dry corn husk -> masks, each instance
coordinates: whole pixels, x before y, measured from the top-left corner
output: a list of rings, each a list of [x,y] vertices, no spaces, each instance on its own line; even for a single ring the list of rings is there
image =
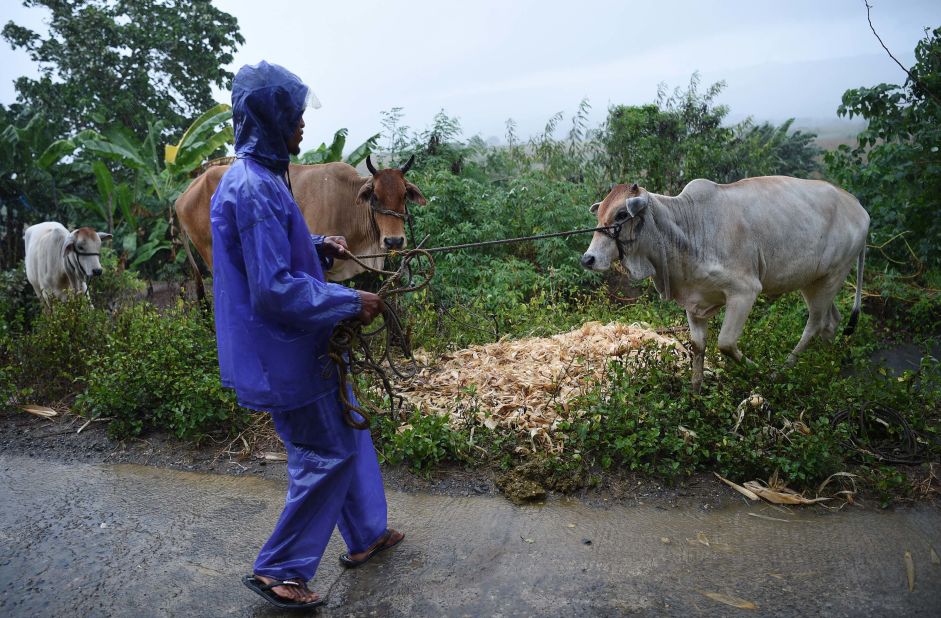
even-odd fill
[[[800,494],[786,487],[780,486],[775,488],[767,487],[756,481],[747,481],[742,486],[760,497],[774,504],[782,504],[801,505],[814,504],[833,499],[828,497],[807,498]]]
[[[57,416],[58,414],[54,409],[44,406],[34,405],[30,404],[21,406],[21,409],[29,413],[40,417],[49,418]]]
[[[604,325],[599,322],[589,322],[574,330],[549,337],[534,337],[475,346],[444,355],[437,364],[421,370],[401,387],[401,393],[407,401],[427,414],[450,415],[455,423],[470,417],[491,429],[502,427],[528,433],[531,440],[551,449],[554,445],[549,435],[555,422],[568,412],[571,401],[603,378],[608,363],[614,359],[630,359],[643,346],[651,343],[668,347],[679,361],[687,353],[676,340],[639,325],[630,325],[614,322]],[[415,357],[428,363],[428,356],[419,351]]]

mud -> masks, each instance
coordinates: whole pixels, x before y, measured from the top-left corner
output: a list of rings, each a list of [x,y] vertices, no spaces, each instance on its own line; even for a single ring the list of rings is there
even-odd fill
[[[941,509],[926,505],[887,512],[853,507],[837,513],[818,508],[791,510],[733,502],[722,508],[671,508],[648,505],[590,506],[578,500],[551,498],[542,506],[516,506],[499,497],[433,495],[390,490],[390,522],[408,533],[405,543],[356,571],[343,571],[335,558],[345,549],[335,534],[312,587],[328,597],[323,616],[514,616],[727,615],[739,611],[705,595],[718,592],[755,604],[754,615],[931,616],[941,615],[941,566],[930,563],[930,550],[941,551]],[[0,616],[278,616],[239,583],[276,518],[284,498],[284,482],[257,478],[203,474],[137,466],[54,462],[4,453],[0,461]],[[904,555],[911,553],[915,571],[914,590],[909,592]]]

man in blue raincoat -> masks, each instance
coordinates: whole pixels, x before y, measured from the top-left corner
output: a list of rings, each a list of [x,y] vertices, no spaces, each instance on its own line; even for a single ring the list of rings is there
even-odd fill
[[[352,429],[344,422],[339,400],[338,372],[327,355],[328,341],[337,322],[355,317],[367,324],[383,310],[379,296],[326,282],[321,261],[347,257],[344,238],[312,236],[290,190],[288,171],[289,154],[299,154],[304,124],[302,116],[311,93],[298,77],[281,67],[264,62],[241,68],[233,82],[232,103],[237,159],[222,179],[211,201],[215,317],[222,385],[235,389],[241,406],[270,413],[287,452],[289,484],[285,507],[269,540],[265,543],[244,583],[271,603],[284,607],[311,607],[323,601],[306,587],[316,570],[334,527],[338,526],[350,552],[340,558],[345,567],[354,567],[403,539],[402,533],[387,528],[387,507],[377,459],[369,432]]]

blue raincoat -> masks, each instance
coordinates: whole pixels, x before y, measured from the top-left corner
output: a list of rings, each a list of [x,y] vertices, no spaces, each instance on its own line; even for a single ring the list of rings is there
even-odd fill
[[[316,246],[323,237],[312,237],[289,188],[286,175],[289,161],[288,143],[303,116],[309,90],[298,77],[281,67],[264,62],[240,69],[233,82],[232,101],[237,159],[221,180],[211,200],[216,331],[222,384],[235,390],[241,406],[270,413],[288,454],[289,489],[285,508],[273,533],[256,560],[254,574],[283,579],[312,578],[334,527],[338,524],[351,553],[363,552],[386,531],[386,503],[376,455],[368,431],[355,431],[342,421],[337,370],[326,354],[328,341],[337,322],[358,315],[362,303],[356,290],[326,282]]]

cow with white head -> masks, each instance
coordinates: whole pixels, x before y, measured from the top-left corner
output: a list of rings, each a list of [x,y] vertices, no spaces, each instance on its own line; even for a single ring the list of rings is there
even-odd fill
[[[63,300],[70,293],[86,294],[88,280],[92,277],[101,275],[100,251],[102,241],[111,238],[111,234],[98,232],[89,227],[83,227],[70,231],[58,222],[43,222],[27,228],[24,234],[25,250],[25,263],[27,278],[39,298],[48,305],[53,297]]]
[[[677,197],[652,194],[637,185],[616,185],[602,201],[590,207],[600,227],[580,262],[587,269],[605,271],[618,259],[634,280],[651,278],[663,299],[676,301],[686,310],[693,350],[692,386],[697,391],[701,388],[708,321],[724,306],[726,311],[718,339],[719,350],[732,359],[749,363],[737,346],[747,318],[759,293],[774,298],[799,289],[810,311],[802,337],[787,359],[791,365],[814,337],[833,339],[841,318],[833,301],[855,263],[857,267],[855,304],[845,334],[854,330],[861,304],[862,277],[869,216],[853,196],[827,182],[776,176],[745,179],[725,186],[701,179],[691,181]]]

